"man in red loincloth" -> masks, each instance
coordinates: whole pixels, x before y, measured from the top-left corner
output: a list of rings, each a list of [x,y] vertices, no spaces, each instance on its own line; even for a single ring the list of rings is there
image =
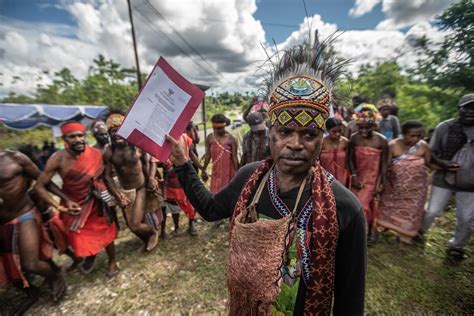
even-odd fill
[[[108,222],[98,198],[100,191],[106,187],[99,178],[103,171],[103,164],[101,151],[85,144],[85,128],[81,123],[69,122],[61,125],[61,130],[66,149],[55,153],[47,162],[45,169],[38,179],[36,186],[36,190],[41,198],[60,210],[67,206],[69,211],[61,213],[61,219],[67,228],[68,240],[77,257],[87,257],[85,264],[92,263],[96,254],[105,248],[109,259],[107,276],[112,277],[118,274],[119,269],[115,259],[115,251],[114,240],[117,234],[116,223]],[[50,182],[56,172],[60,175],[63,181],[62,191],[66,197],[59,205],[46,191],[45,185]]]
[[[29,273],[44,276],[51,286],[54,301],[58,299],[66,292],[66,285],[60,269],[52,260],[52,253],[53,245],[42,222],[40,211],[35,206],[28,193],[32,181],[36,179],[40,173],[38,167],[26,156],[20,152],[5,150],[0,150],[0,157],[0,208],[0,287],[9,282],[20,288],[27,294],[27,298],[15,313],[22,314],[39,298],[39,290],[29,283],[24,273]]]

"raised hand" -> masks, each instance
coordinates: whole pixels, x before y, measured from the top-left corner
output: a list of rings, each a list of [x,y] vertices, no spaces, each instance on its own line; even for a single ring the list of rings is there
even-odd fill
[[[166,140],[167,140],[171,143],[171,147],[172,151],[170,156],[169,159],[175,166],[177,166],[185,164],[188,159],[186,157],[186,152],[184,143],[180,140],[176,140],[171,136],[167,134],[166,136]]]

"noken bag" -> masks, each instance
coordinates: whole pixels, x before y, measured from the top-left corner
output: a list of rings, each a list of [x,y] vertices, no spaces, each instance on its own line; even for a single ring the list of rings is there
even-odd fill
[[[451,185],[457,188],[462,189],[474,189],[474,140],[468,139],[467,143],[455,154],[451,161],[458,163],[460,167],[457,171],[453,172],[449,171],[446,173],[445,180]]]

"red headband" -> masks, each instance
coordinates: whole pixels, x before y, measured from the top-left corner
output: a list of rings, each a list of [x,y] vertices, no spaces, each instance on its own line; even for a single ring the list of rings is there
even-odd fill
[[[212,123],[212,127],[215,128],[227,127],[226,126],[228,125],[224,122],[222,122],[217,123]]]
[[[84,125],[78,122],[69,122],[71,123],[66,123],[61,126],[60,129],[63,136],[69,134],[67,133],[75,132],[79,131],[84,133],[86,129]]]

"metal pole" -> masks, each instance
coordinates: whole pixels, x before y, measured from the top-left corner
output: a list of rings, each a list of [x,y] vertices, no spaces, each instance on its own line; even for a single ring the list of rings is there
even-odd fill
[[[201,104],[203,110],[202,111],[203,120],[204,128],[204,139],[208,138],[207,137],[207,130],[206,117],[206,113],[205,96],[202,102],[202,106]]]
[[[137,79],[139,91],[141,89],[142,85],[142,81],[140,69],[138,56],[137,49],[135,33],[133,21],[131,5],[130,0],[127,0],[129,12],[129,16],[131,25],[132,36],[134,49],[135,59],[136,65]]]

